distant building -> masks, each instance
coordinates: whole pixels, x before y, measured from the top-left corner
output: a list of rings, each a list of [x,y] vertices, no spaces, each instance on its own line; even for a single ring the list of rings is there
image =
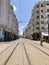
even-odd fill
[[[15,15],[13,11],[13,6],[10,5],[10,0],[0,0],[0,40],[4,40],[2,41],[7,40],[12,40],[17,38],[18,36],[18,22]]]
[[[48,32],[48,22],[49,10],[49,1],[40,1],[37,3],[36,4],[33,9],[32,12],[31,18],[28,25],[27,26],[27,27],[23,33],[24,37],[28,37],[27,38],[29,37],[31,39],[36,39],[34,40],[39,39],[40,39],[41,33],[42,32]],[[26,32],[26,30],[27,30],[27,31]],[[26,33],[28,34],[25,34]]]

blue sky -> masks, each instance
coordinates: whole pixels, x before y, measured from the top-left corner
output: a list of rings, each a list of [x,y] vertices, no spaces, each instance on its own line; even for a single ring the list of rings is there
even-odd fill
[[[33,6],[36,4],[36,2],[41,1],[41,0],[11,0],[11,3],[14,6],[14,9],[15,11],[14,12],[16,14],[16,17],[17,17],[19,24],[19,30],[21,35],[23,30],[25,26],[26,27],[30,19],[31,16],[31,12],[32,12]],[[42,1],[43,1],[43,0]]]

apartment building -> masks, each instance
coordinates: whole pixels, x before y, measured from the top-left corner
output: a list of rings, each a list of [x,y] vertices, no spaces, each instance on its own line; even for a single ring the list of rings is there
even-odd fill
[[[48,23],[49,11],[49,1],[40,1],[36,3],[32,10],[32,12],[29,24],[27,27],[31,29],[29,30],[30,29],[26,29],[29,31],[29,36],[31,39],[40,39],[41,33],[42,32],[48,32]],[[23,34],[25,35],[25,31]],[[29,26],[31,27],[28,27]],[[28,33],[28,32],[27,31],[27,33]],[[30,37],[30,36],[31,36],[32,37]]]
[[[17,38],[18,36],[18,21],[13,11],[13,6],[10,5],[10,0],[0,0],[0,40],[4,41],[5,40],[12,40]]]

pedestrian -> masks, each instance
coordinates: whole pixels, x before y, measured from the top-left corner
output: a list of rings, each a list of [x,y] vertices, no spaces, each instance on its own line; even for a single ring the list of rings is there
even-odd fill
[[[43,37],[41,37],[40,45],[43,46]]]

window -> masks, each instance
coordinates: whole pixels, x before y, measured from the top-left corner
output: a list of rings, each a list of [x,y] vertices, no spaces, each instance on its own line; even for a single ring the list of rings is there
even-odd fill
[[[47,12],[49,12],[49,9],[47,9]]]
[[[39,5],[37,5],[36,8],[39,8]]]
[[[44,21],[41,21],[41,24],[44,24]]]
[[[35,28],[39,30],[39,27]]]
[[[47,15],[48,16],[49,18],[49,15]]]
[[[41,18],[43,18],[43,15],[41,15]]]
[[[49,3],[46,4],[49,5]]]
[[[2,34],[3,35],[6,33],[3,31]]]
[[[37,16],[36,19],[39,19],[39,16]]]
[[[41,29],[45,29],[45,27],[41,27]]]
[[[43,7],[43,4],[41,4],[41,7]]]
[[[1,34],[1,28],[0,30],[0,36]]]
[[[39,10],[37,10],[37,15],[39,12]]]
[[[41,13],[43,13],[43,10],[41,10]]]
[[[37,26],[39,23],[39,21],[37,21],[36,24]]]
[[[10,19],[10,15],[8,15],[8,22]]]

